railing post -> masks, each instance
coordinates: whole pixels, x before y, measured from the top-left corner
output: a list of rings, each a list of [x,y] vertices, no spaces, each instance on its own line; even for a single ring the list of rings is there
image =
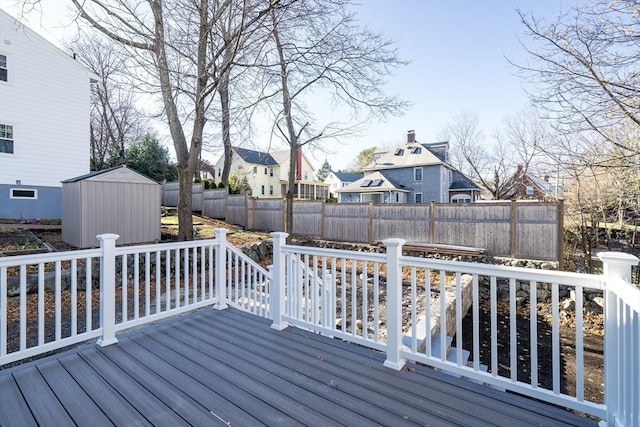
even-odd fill
[[[620,382],[625,374],[621,369],[618,358],[620,349],[619,337],[621,316],[618,312],[618,304],[616,294],[607,286],[612,280],[621,279],[631,282],[631,267],[638,264],[640,260],[636,257],[630,254],[615,252],[605,252],[597,255],[603,263],[603,273],[605,280],[605,344],[604,353],[605,393],[604,400],[607,410],[607,424],[611,426],[616,425],[616,417],[621,413],[621,406],[620,401],[625,397],[620,395]],[[631,380],[637,381],[637,378]]]
[[[100,242],[100,246],[102,253],[100,275],[100,324],[102,328],[102,337],[98,339],[97,344],[102,347],[119,342],[115,335],[115,281],[116,273],[115,269],[116,265],[115,254],[116,241],[120,236],[117,234],[101,234],[96,237]]]
[[[387,276],[386,290],[387,296],[387,357],[383,365],[396,370],[401,370],[405,363],[405,359],[400,357],[400,352],[402,345],[402,282],[400,262],[400,258],[402,254],[402,246],[406,241],[402,239],[393,238],[382,241],[386,248]]]
[[[285,312],[285,290],[286,286],[285,267],[285,256],[281,249],[286,243],[286,239],[289,233],[281,232],[274,232],[270,234],[273,238],[273,267],[271,284],[270,289],[269,301],[270,317],[272,321],[271,329],[283,330],[288,327],[288,323],[283,320]]]
[[[228,305],[226,301],[226,274],[227,268],[226,264],[227,242],[226,238],[227,230],[223,228],[215,228],[214,231],[216,240],[218,241],[218,246],[215,255],[215,291],[218,301],[214,307],[218,310],[226,309]]]
[[[322,308],[322,326],[332,329],[334,328],[335,318],[335,280],[332,274],[326,274],[323,278],[322,296],[321,300]]]

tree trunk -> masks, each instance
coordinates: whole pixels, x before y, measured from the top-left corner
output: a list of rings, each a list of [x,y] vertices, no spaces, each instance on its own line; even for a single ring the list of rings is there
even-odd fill
[[[224,161],[221,179],[220,182],[222,182],[225,187],[228,187],[228,181],[232,159],[232,148],[230,136],[230,109],[229,86],[229,75],[227,71],[222,77],[219,83],[218,92],[220,96],[222,119],[222,139],[224,150]]]

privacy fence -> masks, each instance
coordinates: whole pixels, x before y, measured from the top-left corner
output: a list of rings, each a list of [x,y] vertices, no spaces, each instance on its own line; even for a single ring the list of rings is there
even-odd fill
[[[334,241],[374,244],[388,238],[401,238],[411,243],[465,246],[484,249],[488,255],[556,261],[562,260],[563,226],[563,202],[511,201],[496,201],[467,204],[384,204],[362,203],[337,204],[320,201],[294,201],[293,210],[294,217],[292,234]],[[194,189],[194,211],[199,211],[205,216],[224,220],[232,224],[242,226],[249,230],[270,232],[284,230],[285,199],[258,199],[242,195],[228,195],[226,189],[203,190],[201,184],[195,184]],[[167,183],[163,188],[163,206],[177,206],[177,184]]]

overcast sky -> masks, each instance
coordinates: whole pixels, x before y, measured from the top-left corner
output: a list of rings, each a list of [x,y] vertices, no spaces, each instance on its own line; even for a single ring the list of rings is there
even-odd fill
[[[506,115],[516,112],[527,104],[524,83],[506,58],[522,64],[528,60],[518,40],[523,38],[523,28],[515,9],[520,9],[542,18],[551,18],[572,5],[576,1],[544,0],[527,1],[521,0],[362,0],[356,12],[363,23],[397,41],[400,56],[412,62],[389,79],[388,91],[410,101],[412,105],[405,115],[383,123],[372,123],[367,132],[360,136],[342,139],[338,144],[332,142],[326,153],[316,151],[314,158],[317,167],[327,157],[334,170],[347,167],[362,149],[374,146],[390,145],[403,142],[408,129],[414,129],[419,142],[435,142],[452,117],[464,111],[473,112],[479,117],[483,132],[490,136]],[[42,14],[34,13],[27,16],[27,25],[51,41],[59,45],[59,39],[69,35],[69,16],[65,11],[68,0],[41,0]],[[16,16],[19,12],[18,0],[0,0],[0,8]],[[327,108],[323,105],[312,106],[320,118],[328,118]],[[255,141],[256,146],[266,148],[268,142],[264,136],[265,141]]]

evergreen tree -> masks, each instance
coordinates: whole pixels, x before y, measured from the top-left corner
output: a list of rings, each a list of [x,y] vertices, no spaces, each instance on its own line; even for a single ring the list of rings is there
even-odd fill
[[[147,134],[142,140],[132,145],[126,152],[126,162],[129,167],[160,183],[164,180],[173,181],[177,180],[177,170],[175,165],[171,162],[168,149],[162,146],[154,136]]]
[[[316,176],[318,180],[324,182],[325,180],[332,171],[331,165],[329,163],[327,159],[325,159],[324,163],[323,163],[318,171],[317,170]]]

